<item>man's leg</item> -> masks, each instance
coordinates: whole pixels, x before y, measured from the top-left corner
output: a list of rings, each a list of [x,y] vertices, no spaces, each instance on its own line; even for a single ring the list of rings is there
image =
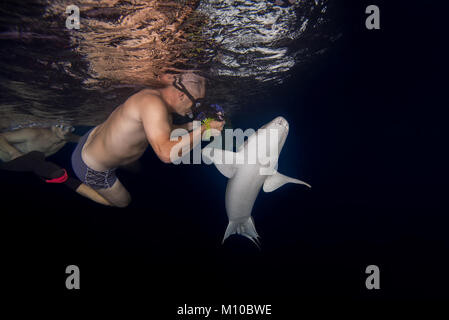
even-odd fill
[[[95,128],[92,128],[81,138],[73,153],[71,158],[72,162],[72,167],[78,179],[88,186],[92,188],[113,206],[121,207],[125,207],[131,202],[131,196],[115,175],[115,170],[98,171],[91,168],[96,166],[94,162],[89,165],[85,162],[83,155],[84,144],[87,142],[90,135]]]
[[[96,191],[114,206],[121,207],[127,207],[131,200],[131,197],[129,193],[117,178],[116,180],[112,186],[112,187],[104,189],[97,189]]]

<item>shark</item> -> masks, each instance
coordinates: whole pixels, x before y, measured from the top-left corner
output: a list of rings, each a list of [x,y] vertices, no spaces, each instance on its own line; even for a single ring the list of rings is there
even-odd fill
[[[215,148],[212,143],[202,150],[203,159],[207,159],[214,164],[219,171],[228,178],[225,196],[225,206],[229,222],[223,238],[222,245],[230,235],[237,234],[243,236],[251,240],[260,250],[260,237],[256,230],[253,218],[251,214],[256,199],[261,189],[265,192],[271,192],[288,183],[300,184],[312,188],[309,184],[303,181],[283,175],[277,171],[277,165],[280,153],[283,147],[289,132],[289,125],[286,119],[279,116],[260,128],[246,139],[244,143],[237,147],[237,151]]]

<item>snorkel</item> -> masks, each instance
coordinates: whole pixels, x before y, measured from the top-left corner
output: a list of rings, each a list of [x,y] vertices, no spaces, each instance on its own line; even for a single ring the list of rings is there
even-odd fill
[[[180,77],[175,76],[172,85],[177,89],[185,94],[189,99],[192,103],[192,109],[185,115],[194,120],[201,121],[202,125],[205,125],[207,130],[211,129],[210,128],[210,122],[215,120],[218,121],[224,121],[224,110],[220,105],[207,102],[206,99],[202,98],[195,99],[191,93],[187,89],[183,83]]]

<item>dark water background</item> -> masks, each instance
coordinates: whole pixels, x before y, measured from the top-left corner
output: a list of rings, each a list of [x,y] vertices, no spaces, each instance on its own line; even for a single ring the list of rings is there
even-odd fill
[[[140,175],[119,170],[119,177],[133,196],[133,201],[127,209],[105,208],[82,198],[57,185],[46,185],[30,175],[1,172],[3,255],[3,286],[11,297],[62,297],[69,303],[86,298],[95,303],[103,297],[130,298],[147,309],[148,314],[161,313],[161,319],[175,318],[176,306],[187,305],[272,303],[276,315],[298,312],[310,300],[319,301],[356,300],[375,304],[381,300],[426,299],[448,299],[448,204],[443,200],[447,193],[444,128],[447,124],[441,107],[448,106],[442,95],[448,82],[441,66],[447,57],[441,48],[445,40],[441,7],[432,2],[425,5],[403,1],[378,3],[381,9],[381,31],[367,31],[364,26],[366,1],[342,2],[344,35],[331,49],[331,54],[302,71],[294,73],[288,82],[270,92],[270,99],[248,105],[232,118],[234,127],[257,128],[280,114],[290,122],[290,132],[279,160],[279,172],[311,183],[311,190],[295,185],[287,185],[269,194],[260,193],[253,210],[256,227],[263,240],[260,252],[246,239],[233,236],[222,246],[221,241],[227,222],[224,204],[226,180],[214,167],[203,165],[178,166],[162,164],[150,149],[142,158],[144,169]],[[65,266],[77,264],[81,271],[81,291],[72,293],[65,289]],[[365,267],[371,264],[379,265],[381,275],[381,288],[378,292],[365,290]],[[68,145],[51,159],[67,168],[74,145]]]

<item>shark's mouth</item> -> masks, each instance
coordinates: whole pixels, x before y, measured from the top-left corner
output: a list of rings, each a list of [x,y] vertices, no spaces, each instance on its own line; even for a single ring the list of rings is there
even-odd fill
[[[279,117],[274,120],[276,124],[284,128],[288,133],[289,127],[289,125],[286,119],[282,117]]]
[[[270,122],[262,126],[259,130],[263,129],[268,130],[277,130],[283,133],[285,132],[285,136],[288,135],[289,127],[289,125],[286,119],[282,117],[278,117],[276,118]]]

